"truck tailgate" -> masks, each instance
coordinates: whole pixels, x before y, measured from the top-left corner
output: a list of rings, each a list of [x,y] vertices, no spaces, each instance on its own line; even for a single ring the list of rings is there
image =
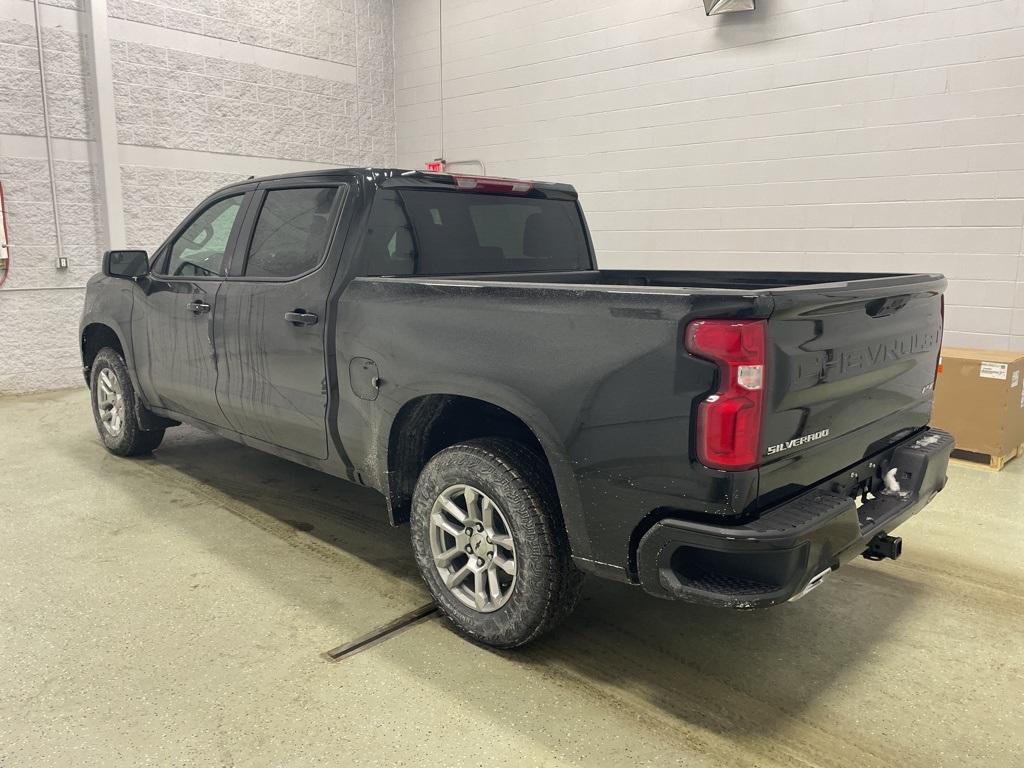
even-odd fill
[[[759,507],[767,507],[927,426],[931,411],[934,380],[942,333],[942,293],[947,282],[939,275],[904,275],[771,291],[776,305],[768,325],[767,387],[762,438],[762,461],[759,476]]]

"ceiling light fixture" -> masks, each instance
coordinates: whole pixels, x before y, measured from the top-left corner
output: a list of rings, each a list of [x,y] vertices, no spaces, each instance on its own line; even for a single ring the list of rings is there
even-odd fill
[[[704,0],[705,11],[707,16],[744,11],[751,11],[755,9],[755,0]]]

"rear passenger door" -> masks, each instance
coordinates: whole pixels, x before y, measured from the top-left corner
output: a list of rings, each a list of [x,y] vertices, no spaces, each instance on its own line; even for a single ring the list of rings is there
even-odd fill
[[[325,344],[327,297],[337,269],[344,238],[337,230],[350,190],[350,182],[291,179],[261,184],[249,206],[237,257],[218,297],[215,328],[220,352],[216,398],[232,427],[241,434],[316,458],[327,458],[328,449],[326,423],[328,384]]]

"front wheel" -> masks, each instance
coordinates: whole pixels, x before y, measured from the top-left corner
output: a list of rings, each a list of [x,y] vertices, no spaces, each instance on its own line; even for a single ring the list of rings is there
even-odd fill
[[[416,560],[422,575],[441,611],[459,631],[476,641],[506,649],[525,644],[552,628],[572,610],[578,599],[583,574],[572,563],[568,541],[557,515],[557,498],[545,465],[535,453],[517,442],[489,437],[455,445],[438,452],[426,465],[416,485],[411,516],[411,534]]]
[[[142,430],[139,423],[134,389],[123,358],[117,351],[111,348],[104,348],[98,353],[91,366],[90,386],[93,413],[99,435],[104,445],[110,452],[120,456],[135,456],[151,452],[161,443],[165,429]]]

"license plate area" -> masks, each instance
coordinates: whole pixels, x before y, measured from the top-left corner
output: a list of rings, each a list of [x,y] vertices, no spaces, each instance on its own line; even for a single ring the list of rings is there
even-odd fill
[[[896,466],[892,478],[900,490],[887,490],[885,477],[894,467],[892,461],[896,450],[895,446],[883,453],[866,460],[848,470],[842,475],[833,479],[829,487],[830,492],[852,498],[857,508],[859,524],[863,531],[876,527],[878,521],[891,515],[895,508],[904,506],[914,495],[911,481],[913,477],[900,467]]]

